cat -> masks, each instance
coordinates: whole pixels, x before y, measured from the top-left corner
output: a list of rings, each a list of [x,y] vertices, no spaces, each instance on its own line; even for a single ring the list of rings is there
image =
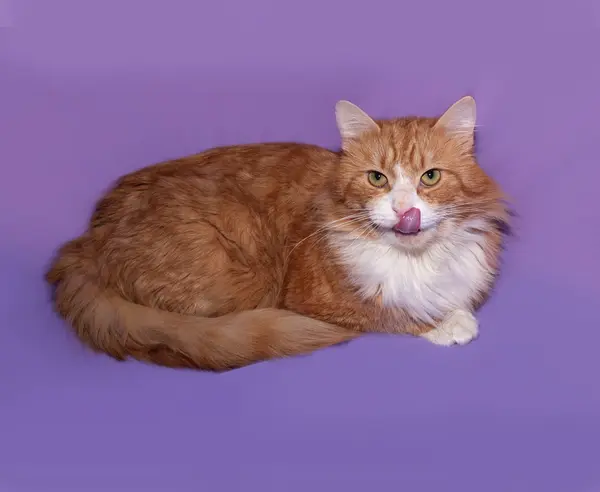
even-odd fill
[[[121,361],[129,357],[162,365],[220,371],[242,367],[263,360],[303,354],[349,341],[367,332],[410,334],[444,346],[468,343],[479,335],[474,313],[489,295],[496,277],[509,213],[504,194],[497,183],[477,164],[474,149],[476,106],[474,98],[466,95],[437,118],[415,117],[375,120],[351,102],[339,101],[334,109],[342,146],[338,152],[312,145],[295,143],[266,143],[215,148],[195,155],[147,167],[122,177],[98,203],[86,233],[61,247],[45,277],[53,287],[54,306],[86,344]]]

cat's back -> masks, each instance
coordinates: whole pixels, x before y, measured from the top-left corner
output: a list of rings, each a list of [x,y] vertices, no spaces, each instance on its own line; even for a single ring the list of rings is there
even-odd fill
[[[216,182],[221,186],[225,185],[233,186],[249,177],[264,178],[269,177],[284,183],[292,181],[302,182],[302,177],[311,172],[321,172],[335,162],[339,155],[327,149],[313,145],[297,143],[265,143],[218,147],[196,154],[171,160],[148,166],[123,176],[116,185],[122,188],[130,187],[137,188],[143,184],[157,184],[166,183],[176,180],[190,180],[199,179]]]
[[[334,170],[339,154],[315,145],[296,143],[264,143],[212,148],[200,153],[152,165],[135,171],[120,178],[98,203],[92,219],[92,225],[99,225],[116,218],[130,215],[139,216],[140,211],[151,209],[155,210],[179,207],[181,212],[185,209],[203,210],[210,213],[227,201],[240,202],[267,211],[279,201],[288,202],[289,196],[293,196],[295,202],[308,201],[324,182],[324,177]]]

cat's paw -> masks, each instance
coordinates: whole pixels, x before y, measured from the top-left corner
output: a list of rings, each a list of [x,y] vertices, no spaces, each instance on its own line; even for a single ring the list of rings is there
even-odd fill
[[[430,331],[420,336],[437,345],[448,346],[456,344],[464,345],[470,342],[478,336],[478,324],[477,320],[473,314],[467,311],[462,310],[458,310],[449,314],[437,327]]]

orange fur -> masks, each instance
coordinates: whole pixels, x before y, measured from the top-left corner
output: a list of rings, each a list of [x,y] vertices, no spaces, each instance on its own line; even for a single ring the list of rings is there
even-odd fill
[[[365,210],[373,199],[390,190],[371,187],[364,174],[373,168],[387,175],[393,187],[395,163],[402,162],[405,174],[417,179],[434,162],[444,173],[444,181],[430,189],[419,189],[419,196],[430,204],[454,204],[452,221],[442,221],[434,232],[406,238],[406,254],[419,255],[431,247],[446,228],[479,217],[488,225],[479,233],[485,237],[485,252],[490,272],[495,273],[503,233],[495,224],[506,222],[507,215],[499,188],[475,162],[471,140],[439,128],[434,118],[404,118],[379,122],[356,137],[344,137],[344,150],[338,153],[314,146],[291,143],[246,145],[212,149],[196,155],[148,167],[125,176],[99,201],[87,232],[62,247],[47,274],[47,281],[54,286],[55,307],[88,345],[119,359],[131,357],[169,366],[222,370],[243,366],[260,360],[306,353],[349,340],[369,331],[423,334],[435,326],[405,309],[387,305],[382,295],[365,296],[360,293],[330,239],[338,235],[360,235],[361,240],[379,241],[382,233],[365,218],[344,218]],[[469,300],[474,310],[488,293],[491,283]]]

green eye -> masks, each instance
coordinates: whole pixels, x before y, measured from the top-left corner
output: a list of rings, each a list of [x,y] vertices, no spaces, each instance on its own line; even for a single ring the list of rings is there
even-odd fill
[[[388,182],[388,181],[387,177],[383,174],[379,172],[375,171],[370,171],[368,174],[368,180],[371,185],[375,187],[380,188],[384,187]]]
[[[431,169],[424,173],[421,177],[420,182],[426,186],[433,186],[439,182],[441,178],[441,172],[437,169]]]

